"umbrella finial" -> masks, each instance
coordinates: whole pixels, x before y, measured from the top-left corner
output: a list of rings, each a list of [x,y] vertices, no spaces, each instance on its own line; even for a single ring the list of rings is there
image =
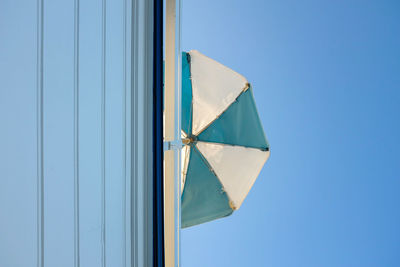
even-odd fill
[[[196,143],[198,138],[197,137],[196,135],[190,135],[189,137],[183,138],[182,139],[182,143],[185,145],[192,145]]]

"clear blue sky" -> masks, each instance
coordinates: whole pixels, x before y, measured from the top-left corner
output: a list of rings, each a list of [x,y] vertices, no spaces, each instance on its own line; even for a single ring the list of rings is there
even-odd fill
[[[283,0],[277,1],[207,1],[183,0],[182,46],[184,50],[196,49],[241,73],[252,83],[259,111],[271,148],[271,156],[240,209],[230,217],[182,230],[182,262],[184,267],[245,266],[297,267],[360,266],[400,266],[400,26],[400,1],[354,1]]]

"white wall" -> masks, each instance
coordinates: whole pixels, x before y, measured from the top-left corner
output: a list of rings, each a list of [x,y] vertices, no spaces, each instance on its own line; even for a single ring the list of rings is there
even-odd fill
[[[35,266],[61,267],[82,266],[142,266],[151,258],[151,212],[146,212],[151,205],[151,182],[152,177],[151,168],[151,138],[146,137],[151,131],[151,124],[147,119],[151,118],[152,62],[151,53],[152,23],[152,5],[143,0],[75,0],[57,0],[19,1],[5,0],[0,3],[0,242],[0,267]]]

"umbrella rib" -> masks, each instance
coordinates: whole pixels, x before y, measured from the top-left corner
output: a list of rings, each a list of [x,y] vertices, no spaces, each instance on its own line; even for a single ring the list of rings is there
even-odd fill
[[[193,146],[193,149],[197,151],[199,154],[201,159],[204,163],[214,175],[218,180],[220,183],[222,187],[223,192],[225,192],[229,200],[230,202],[231,200],[231,199],[228,193],[228,192],[225,191],[224,186],[222,182],[218,176],[215,171],[210,164],[206,159],[205,157],[201,152],[196,146]]]
[[[224,191],[227,195],[230,202],[229,204],[233,210],[236,210],[240,207],[241,203],[238,207],[234,205],[228,192],[224,190],[224,185],[221,180],[218,176],[214,170],[211,166],[211,164],[207,161],[205,156],[202,153],[199,148],[196,147],[196,150],[200,153],[201,157],[207,166],[209,166],[210,169],[214,174],[220,182],[222,186]],[[256,176],[257,177],[258,177],[261,171],[263,166],[270,156],[270,151],[268,150],[263,150],[261,151],[266,153],[265,154],[266,157],[262,165],[261,164]],[[208,142],[198,141],[204,143],[223,145],[222,146],[227,144],[216,143],[212,142]],[[245,199],[249,192],[251,188],[252,187],[250,187],[245,194],[243,199]],[[254,148],[249,148],[252,149],[258,150],[260,149]],[[242,147],[247,148],[249,147],[239,146],[237,147]],[[233,146],[235,145],[231,145],[229,146]]]
[[[210,164],[206,159],[205,157],[201,152],[196,146],[193,146],[193,149],[197,151],[199,154],[201,159],[204,163],[214,175],[218,180],[221,185],[222,189],[221,187],[222,192],[223,192],[226,194],[229,201],[229,205],[233,211],[238,209],[234,206],[232,199],[227,191],[225,190],[224,185],[221,180],[218,176],[215,171]]]
[[[186,53],[187,59],[188,60],[189,74],[191,76],[189,76],[191,87],[191,93],[192,99],[191,97],[190,114],[188,128],[187,130],[188,136],[191,134],[193,129],[191,129],[190,125],[192,125],[193,119],[193,88],[192,77],[191,58],[189,53]]]
[[[236,102],[239,97],[250,88],[250,84],[248,83],[247,82],[245,86],[239,94],[224,110],[209,123],[205,126],[196,134],[197,136],[199,135],[205,130],[214,122],[224,114],[229,108],[232,104]]]
[[[197,151],[200,155],[200,157],[204,163],[215,176],[219,179],[217,175],[212,167],[205,158],[205,157],[201,152],[196,146],[193,146],[193,149]],[[222,183],[221,184],[222,186]]]
[[[245,148],[256,149],[262,151],[269,151],[269,147],[268,146],[264,148],[256,147],[241,145],[226,143],[216,142],[208,141],[198,140],[198,142],[208,143],[213,144],[217,144],[231,146],[243,147]]]

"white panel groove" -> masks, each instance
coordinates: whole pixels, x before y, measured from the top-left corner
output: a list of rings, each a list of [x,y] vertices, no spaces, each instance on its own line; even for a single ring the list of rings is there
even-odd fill
[[[44,188],[43,184],[44,180],[43,167],[43,0],[38,0],[37,3],[37,69],[37,267],[44,267],[44,198],[44,194],[43,192]]]
[[[105,145],[106,123],[105,119],[106,107],[106,45],[106,0],[102,0],[102,72],[101,77],[102,77],[101,109],[101,162],[102,168],[101,172],[102,176],[102,194],[101,198],[102,204],[101,228],[102,238],[102,266],[105,267],[106,265],[106,202],[106,180],[106,149]]]
[[[80,244],[79,240],[80,236],[79,217],[79,0],[75,0],[74,5],[74,71],[74,267],[80,267]]]

